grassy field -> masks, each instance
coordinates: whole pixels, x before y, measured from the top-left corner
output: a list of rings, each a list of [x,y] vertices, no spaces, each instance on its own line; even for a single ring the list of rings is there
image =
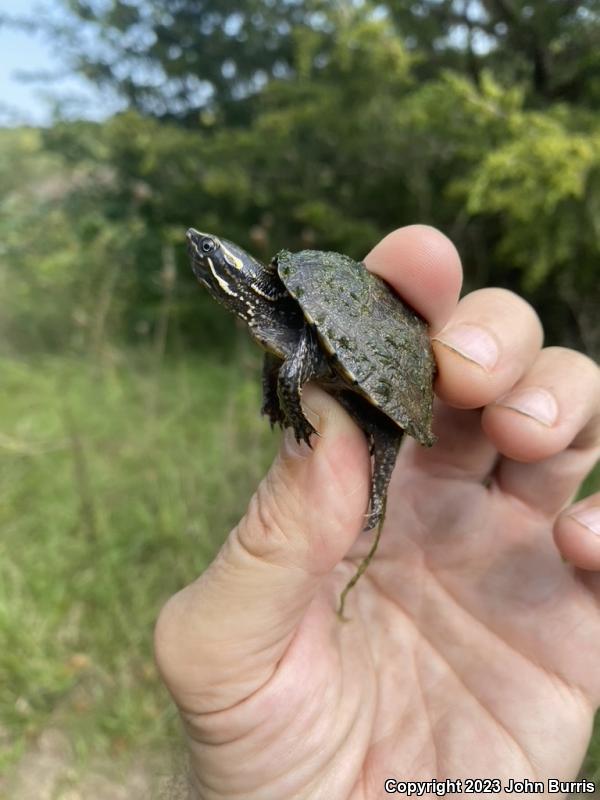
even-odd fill
[[[120,755],[163,746],[175,731],[176,715],[157,678],[151,655],[152,626],[163,600],[202,570],[224,534],[235,523],[275,450],[277,438],[258,414],[258,352],[248,349],[234,363],[213,363],[189,357],[157,364],[151,352],[113,351],[100,366],[83,359],[45,356],[37,361],[1,360],[3,391],[0,397],[0,522],[2,529],[0,544],[0,769],[18,758],[38,732],[50,725],[66,731],[83,763],[91,754]],[[600,774],[600,746],[590,751],[588,774]]]
[[[14,760],[37,732],[49,723],[67,730],[82,757],[160,744],[175,715],[158,682],[151,655],[152,626],[163,601],[202,570],[227,530],[236,522],[275,449],[276,437],[258,416],[259,398],[253,357],[243,366],[186,360],[156,368],[150,356],[117,354],[114,365],[98,367],[81,360],[45,357],[37,363],[2,360],[0,454],[0,705],[4,732],[0,766]]]

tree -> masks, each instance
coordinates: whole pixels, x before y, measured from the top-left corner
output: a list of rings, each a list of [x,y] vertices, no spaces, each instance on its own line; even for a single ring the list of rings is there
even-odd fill
[[[427,78],[439,73],[440,69],[451,67],[467,73],[477,82],[484,69],[492,70],[505,86],[516,82],[527,86],[527,100],[537,106],[558,100],[596,107],[600,98],[597,76],[600,69],[600,0],[586,0],[580,3],[573,0],[419,0],[385,4],[411,49],[427,55],[420,68]]]
[[[264,0],[269,13],[288,20],[278,41],[286,53],[284,70],[276,48],[259,57],[269,77],[251,93],[238,75],[222,72],[210,99],[185,104],[167,120],[149,113],[142,88],[133,109],[87,131],[78,126],[60,125],[46,134],[46,144],[66,159],[74,153],[113,176],[95,199],[105,218],[142,232],[127,248],[135,279],[123,294],[131,323],[142,315],[152,320],[159,293],[163,246],[173,246],[186,273],[183,230],[191,224],[226,234],[265,258],[283,246],[297,249],[308,246],[339,249],[359,258],[390,227],[419,221],[437,225],[455,240],[465,261],[467,286],[498,284],[521,291],[540,311],[553,340],[596,351],[600,346],[592,320],[598,297],[596,274],[600,245],[596,211],[600,202],[600,119],[587,105],[594,91],[583,65],[595,57],[586,47],[596,33],[595,0],[569,15],[563,0],[557,1],[543,22],[540,4],[504,3],[518,15],[510,34],[491,13],[491,4],[420,1],[409,15],[407,3],[387,6],[349,1],[332,4]],[[242,37],[221,17],[210,16],[210,0],[199,3],[169,3],[173,18],[161,17],[165,29],[185,21],[181,9],[201,8],[216,27],[212,35],[222,57],[234,51],[248,76],[257,66],[263,16],[250,20]],[[550,60],[544,84],[535,79],[534,61],[516,44],[529,24],[548,27]],[[129,50],[141,35],[131,18],[122,17],[113,32],[114,47]],[[202,335],[195,304],[184,287],[178,307],[181,323]],[[565,75],[570,57],[577,81],[569,103],[551,97]],[[141,10],[166,13],[163,2],[131,1],[126,8]],[[197,72],[209,56],[198,46],[189,74]],[[471,39],[458,36],[467,14],[473,22]],[[580,31],[583,44],[580,65],[571,44]],[[139,58],[159,66],[148,43]],[[476,31],[492,33],[496,36],[477,45]],[[201,308],[206,320],[217,319],[209,306]],[[195,20],[193,30],[206,24],[203,14]],[[86,203],[73,204],[76,219]],[[92,23],[100,26],[96,3]],[[116,66],[109,79],[120,81]],[[124,4],[112,4],[113,15]]]
[[[60,43],[61,52],[73,69],[94,83],[114,89],[133,108],[146,115],[177,120],[181,123],[196,126],[199,120],[208,126],[218,121],[228,125],[245,123],[251,118],[255,100],[269,80],[286,76],[290,71],[294,37],[298,29],[321,24],[320,2],[301,0],[248,0],[242,6],[233,0],[104,0],[95,3],[84,0],[63,0],[64,14],[38,23]]]
[[[199,112],[206,123],[221,119],[225,124],[243,124],[251,118],[261,92],[269,82],[293,76],[295,37],[311,30],[323,41],[325,51],[313,53],[318,64],[334,41],[336,30],[331,18],[358,14],[378,20],[384,15],[393,23],[395,35],[420,58],[416,73],[421,80],[438,76],[443,69],[457,69],[477,81],[485,68],[493,71],[503,84],[524,83],[528,102],[538,106],[559,100],[597,108],[600,92],[596,78],[600,69],[600,0],[402,0],[378,3],[373,0],[341,0],[333,5],[322,0],[248,0],[241,6],[231,0],[61,0],[69,16],[49,25],[69,55],[73,67],[92,81],[113,88],[134,108],[145,114],[171,118],[196,126]]]

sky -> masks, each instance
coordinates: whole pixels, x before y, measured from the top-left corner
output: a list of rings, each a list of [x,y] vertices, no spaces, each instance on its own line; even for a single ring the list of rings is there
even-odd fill
[[[54,104],[52,98],[77,98],[63,110],[72,116],[101,119],[115,111],[115,105],[83,79],[72,75],[49,85],[19,81],[18,72],[59,71],[64,67],[51,42],[39,34],[28,33],[14,29],[4,24],[0,24],[0,126],[24,124],[44,125],[51,123]],[[59,4],[50,0],[0,0],[0,19],[5,16],[31,16],[39,6],[43,6],[52,11],[58,11]]]

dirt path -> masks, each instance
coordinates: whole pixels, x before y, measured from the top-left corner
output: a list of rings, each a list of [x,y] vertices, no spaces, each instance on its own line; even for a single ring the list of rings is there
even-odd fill
[[[113,761],[99,761],[86,765],[85,771],[78,765],[68,738],[59,729],[48,729],[40,736],[35,745],[5,777],[0,778],[0,800],[186,800],[185,780],[174,779],[173,775],[184,772],[174,766],[174,759],[149,756],[121,763]]]
[[[87,765],[83,773],[76,764],[71,745],[67,737],[59,729],[48,729],[39,738],[36,744],[21,760],[8,776],[0,779],[0,800],[188,800],[184,766],[175,756],[158,758],[154,755],[125,763],[100,761]],[[595,794],[572,795],[570,800],[582,800],[599,796]]]

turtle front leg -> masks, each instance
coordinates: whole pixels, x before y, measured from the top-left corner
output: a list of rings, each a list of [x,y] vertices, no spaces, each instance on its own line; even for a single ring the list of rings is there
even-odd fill
[[[278,395],[278,374],[282,364],[282,360],[270,352],[266,352],[264,356],[262,374],[262,379],[263,401],[261,411],[262,414],[268,416],[272,428],[276,424],[283,424],[284,418],[280,406]]]
[[[312,378],[323,373],[323,360],[319,350],[315,335],[309,326],[305,326],[301,332],[296,346],[292,354],[283,363],[278,372],[277,392],[280,407],[284,417],[284,425],[293,428],[296,441],[305,441],[310,447],[310,437],[317,432],[308,419],[304,415],[301,405],[301,394],[302,386]]]

